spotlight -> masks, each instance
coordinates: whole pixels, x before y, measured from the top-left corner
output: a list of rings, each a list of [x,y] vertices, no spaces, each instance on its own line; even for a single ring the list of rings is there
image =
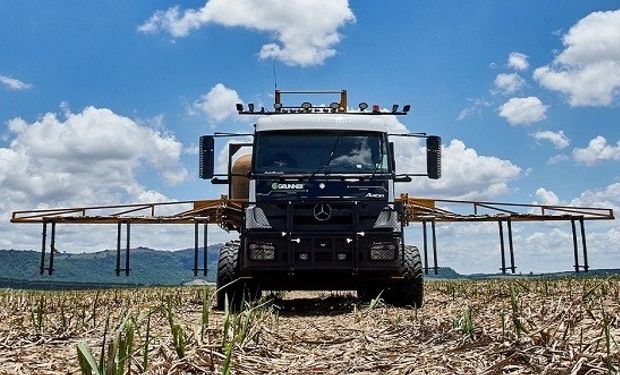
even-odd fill
[[[411,107],[409,104],[405,105],[403,108],[403,112],[407,113],[408,112],[410,111]]]
[[[312,104],[309,102],[304,102],[301,104],[301,108],[302,108],[307,111],[311,108],[312,108]]]
[[[280,112],[281,111],[283,106],[282,105],[281,103],[275,103],[274,105],[274,109],[278,112]]]
[[[253,113],[255,108],[253,103],[249,103],[248,106],[249,111],[252,113]]]
[[[243,104],[240,103],[236,103],[236,110],[239,112],[243,112]]]
[[[359,107],[360,111],[364,111],[368,108],[368,104],[365,102],[361,102],[360,104],[359,102]]]
[[[392,107],[392,113],[394,113],[398,111],[399,106],[398,104],[394,104]]]
[[[337,102],[332,102],[329,107],[333,110],[337,110],[340,106],[341,105]]]

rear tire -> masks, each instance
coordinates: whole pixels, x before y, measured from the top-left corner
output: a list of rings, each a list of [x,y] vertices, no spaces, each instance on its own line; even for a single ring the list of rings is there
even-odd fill
[[[239,279],[240,275],[238,257],[239,259],[240,241],[233,241],[225,244],[220,250],[218,262],[218,271],[216,288],[218,290],[216,298],[216,309],[224,311],[226,298],[228,301],[230,311],[239,311],[243,306],[244,302],[253,302],[261,297],[261,291],[257,283],[243,281]]]
[[[395,306],[412,306],[418,308],[422,307],[423,303],[423,298],[424,292],[422,263],[418,248],[414,246],[405,246],[404,253],[404,261],[401,267],[401,275],[403,279],[392,284],[385,294],[384,298],[386,302]]]

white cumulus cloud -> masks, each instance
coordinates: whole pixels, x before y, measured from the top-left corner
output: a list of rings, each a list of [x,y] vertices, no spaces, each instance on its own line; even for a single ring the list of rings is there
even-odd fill
[[[541,102],[539,98],[531,96],[531,97],[520,98],[516,97],[510,99],[499,108],[500,112],[500,116],[504,117],[512,125],[520,125],[518,124],[529,125],[547,118],[545,114],[548,107]]]
[[[512,94],[520,90],[524,87],[525,83],[524,79],[516,73],[501,73],[496,76],[494,83],[495,91],[507,95]]]
[[[53,203],[75,202],[80,203],[108,202],[117,199],[120,193],[134,199],[145,190],[137,181],[136,174],[142,168],[149,167],[158,172],[167,184],[176,184],[186,179],[187,171],[180,165],[181,144],[174,137],[140,125],[131,119],[117,114],[106,108],[86,107],[82,112],[65,114],[66,118],[59,118],[55,113],[47,113],[34,123],[29,123],[20,118],[14,118],[8,122],[12,139],[8,148],[0,148],[0,192],[9,201],[22,202],[29,204],[42,202]]]
[[[582,193],[576,198],[571,201],[571,205],[589,207],[612,208],[617,212],[620,208],[620,181],[609,185],[603,188],[593,189],[587,190]]]
[[[547,164],[554,165],[552,164],[557,164],[562,162],[570,160],[570,159],[567,155],[563,154],[559,154],[552,156],[547,160]]]
[[[492,156],[479,155],[476,150],[467,147],[461,140],[454,139],[442,147],[442,178],[438,180],[431,180],[425,177],[415,177],[411,183],[403,184],[397,184],[401,191],[408,191],[411,196],[424,196],[436,198],[461,199],[473,199],[486,200],[510,192],[509,183],[519,177],[521,173],[521,168],[509,161]],[[426,162],[425,145],[418,139],[395,137],[391,138],[395,145],[395,153],[397,173],[424,173]],[[406,131],[404,125],[398,124],[391,131],[395,133]]]
[[[193,103],[193,109],[201,112],[207,115],[213,122],[221,122],[227,119],[237,117],[238,113],[235,107],[236,103],[243,103],[243,102],[236,91],[225,86],[221,83],[218,83],[207,93],[203,95]]]
[[[572,26],[562,39],[565,49],[557,55],[551,64],[537,68],[534,73],[534,78],[542,85],[547,88],[567,95],[571,106],[610,106],[620,90],[620,9],[615,11],[597,12],[591,13]]]
[[[536,199],[537,199],[536,203],[544,205],[558,205],[562,204],[557,194],[552,191],[546,189],[541,187],[536,190],[535,195]]]
[[[80,112],[72,113],[66,107],[62,115],[48,113],[31,123],[17,117],[8,121],[8,146],[0,149],[0,217],[8,218],[11,211],[55,207],[76,207],[94,205],[161,201],[170,200],[164,194],[146,187],[139,182],[142,173],[154,174],[170,185],[179,183],[187,179],[187,171],[181,164],[180,158],[183,147],[173,136],[155,128],[143,125],[130,118],[115,113],[109,109],[89,106]],[[101,246],[113,247],[113,235],[103,227],[91,229],[73,227],[69,232],[63,231],[61,249],[84,250]],[[34,249],[40,238],[40,229],[27,225],[10,224],[6,219],[0,222],[0,248]],[[78,233],[80,239],[68,233]]]
[[[620,208],[620,182],[616,182],[604,187],[589,189],[581,193],[570,201],[561,200],[558,195],[554,192],[541,187],[536,190],[535,194],[536,200],[532,203],[536,204],[553,205],[565,205],[579,207],[610,208],[617,212]],[[616,223],[615,227],[618,227]]]
[[[482,98],[468,98],[468,101],[472,103],[470,106],[462,110],[457,117],[459,121],[471,116],[476,115],[481,116],[483,109],[488,107],[492,104],[486,100]]]
[[[509,55],[508,60],[508,66],[513,69],[518,70],[524,70],[528,68],[529,66],[528,60],[528,56],[522,53],[518,52],[513,52]]]
[[[328,58],[336,54],[335,47],[342,39],[339,29],[349,22],[355,22],[355,17],[348,4],[347,0],[210,0],[202,8],[182,10],[177,6],[153,14],[138,30],[145,33],[153,33],[162,30],[168,32],[173,38],[185,37],[192,31],[210,24],[215,24],[227,27],[241,27],[254,31],[269,33],[274,37],[275,41],[263,45],[258,55],[262,59],[275,59],[290,65],[307,66],[321,64]]]
[[[545,140],[551,142],[557,149],[561,149],[565,148],[570,145],[570,141],[567,137],[562,130],[555,132],[548,130],[543,131],[539,131],[531,135],[537,140]]]
[[[617,142],[615,146],[607,144],[607,139],[602,136],[597,136],[589,142],[588,146],[584,148],[575,148],[573,151],[573,157],[575,161],[590,166],[604,160],[620,160],[620,141]]]
[[[27,83],[12,77],[8,76],[0,75],[0,84],[1,84],[6,88],[10,90],[24,90],[32,88],[34,86],[30,83]]]

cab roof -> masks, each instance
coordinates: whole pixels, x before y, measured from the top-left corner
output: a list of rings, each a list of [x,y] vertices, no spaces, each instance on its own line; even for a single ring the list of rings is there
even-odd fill
[[[287,130],[341,130],[368,131],[386,133],[388,129],[388,116],[376,116],[360,115],[341,113],[309,113],[307,114],[283,114],[262,116],[257,119],[256,128],[256,132]]]

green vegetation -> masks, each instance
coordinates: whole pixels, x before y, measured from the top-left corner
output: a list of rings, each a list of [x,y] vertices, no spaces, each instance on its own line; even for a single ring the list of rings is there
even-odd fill
[[[61,253],[55,254],[54,263],[55,272],[51,279],[47,274],[39,275],[40,257],[40,252],[12,250],[0,250],[0,287],[36,289],[70,289],[78,284],[87,284],[82,286],[92,288],[100,284],[125,285],[180,285],[194,280],[193,271],[194,250],[190,249],[175,251],[160,251],[143,248],[131,249],[131,269],[130,276],[125,276],[123,272],[119,278],[115,275],[116,252],[111,250],[93,253],[81,253],[77,254]],[[208,281],[215,281],[215,275],[218,252],[221,245],[217,244],[209,246],[208,253]],[[202,267],[202,248],[199,252],[199,267]],[[124,250],[120,257],[124,266]]]

